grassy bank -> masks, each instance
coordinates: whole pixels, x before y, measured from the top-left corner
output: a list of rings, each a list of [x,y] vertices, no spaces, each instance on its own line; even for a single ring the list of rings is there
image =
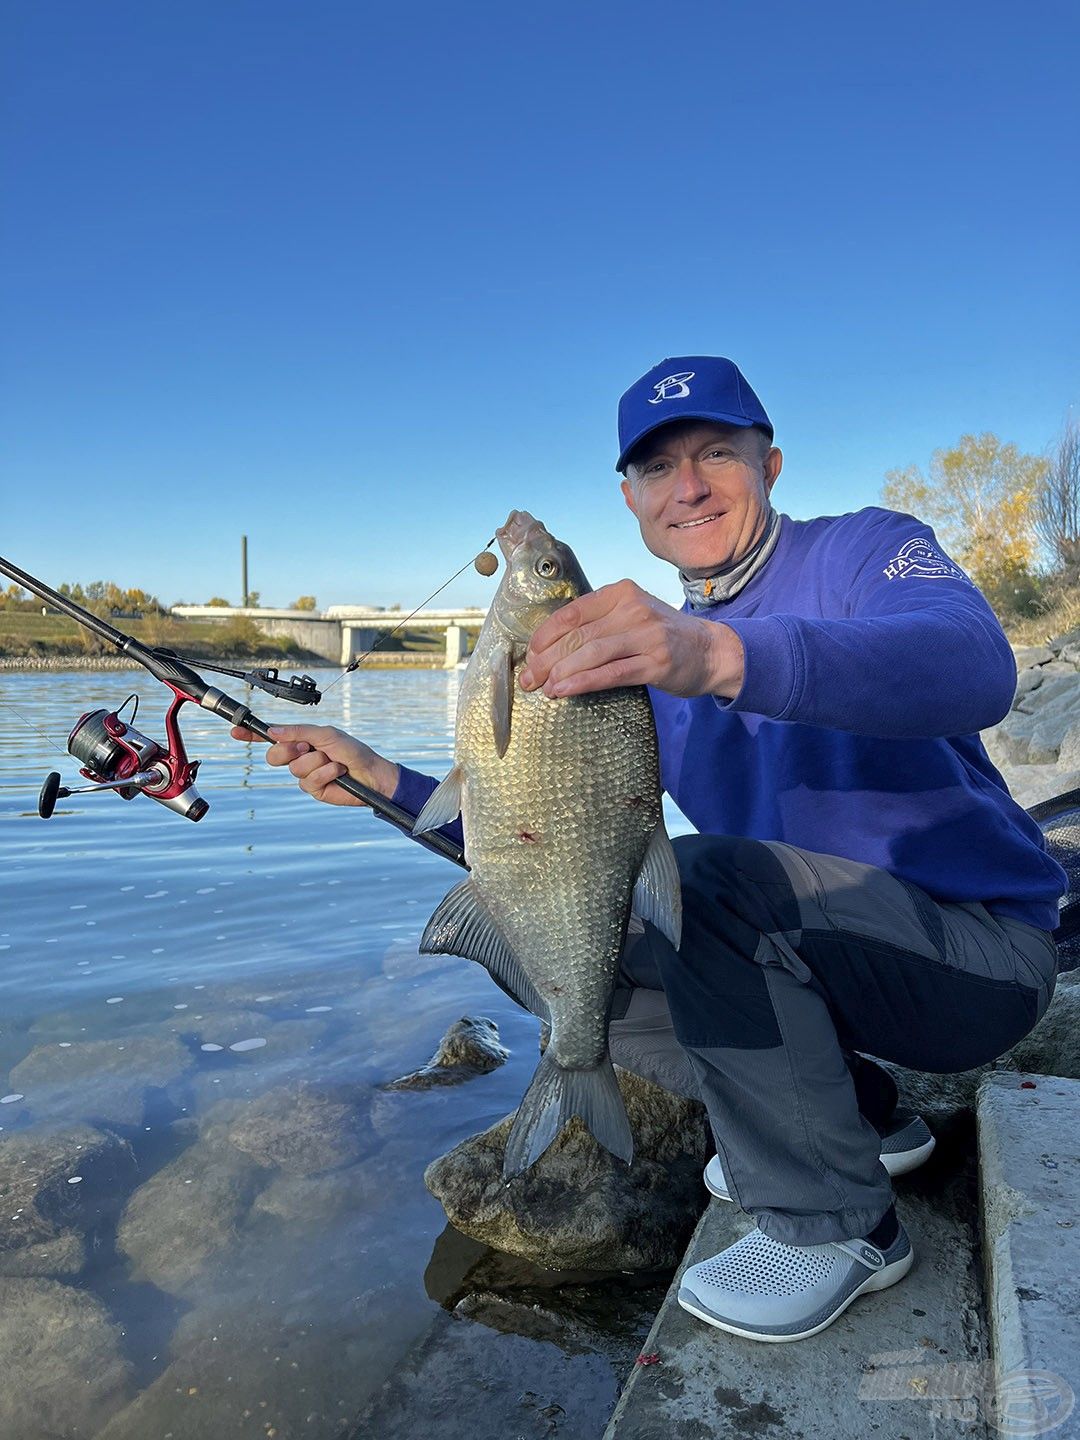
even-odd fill
[[[222,621],[192,620],[168,616],[149,615],[141,619],[109,621],[147,646],[166,646],[195,659],[230,663],[237,657],[271,664],[326,665],[328,661],[285,637],[266,637],[251,618],[239,616]],[[114,648],[65,615],[41,614],[39,610],[0,610],[0,658],[46,661],[115,656]],[[428,664],[441,660],[445,648],[442,635],[411,632],[390,637],[381,643],[367,666],[376,666],[384,655],[390,664],[407,663],[410,655],[417,663]]]

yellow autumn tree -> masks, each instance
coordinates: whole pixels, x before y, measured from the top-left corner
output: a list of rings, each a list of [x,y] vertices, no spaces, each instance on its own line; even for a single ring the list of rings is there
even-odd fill
[[[1006,444],[990,433],[962,436],[955,447],[934,451],[926,477],[916,465],[886,473],[882,504],[892,509],[910,512],[932,524],[945,547],[993,602],[1013,609],[1016,596],[1030,600],[1033,582],[1030,570],[1036,553],[1035,500],[1048,468],[1045,458],[1021,452],[1013,443]]]

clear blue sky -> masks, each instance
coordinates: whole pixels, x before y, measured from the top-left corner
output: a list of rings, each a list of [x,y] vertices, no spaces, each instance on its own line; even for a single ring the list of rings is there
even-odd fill
[[[329,602],[416,603],[477,550],[511,506],[530,508],[573,545],[595,584],[629,573],[670,597],[670,577],[642,551],[613,472],[616,397],[640,373],[669,354],[720,353],[737,359],[769,409],[787,459],[776,502],[795,515],[834,513],[877,501],[884,472],[982,429],[1042,451],[1079,399],[1077,10],[1071,0],[1040,0],[1025,13],[1005,3],[754,3],[426,3],[8,0],[2,58],[4,470],[0,552],[48,581],[112,579],[174,599],[239,598],[239,535],[250,536],[252,586],[277,605],[307,591]],[[470,572],[445,598],[484,604],[493,586]]]

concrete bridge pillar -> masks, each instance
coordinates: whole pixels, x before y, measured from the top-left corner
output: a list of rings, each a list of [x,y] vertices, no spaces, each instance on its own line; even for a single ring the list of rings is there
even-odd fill
[[[467,656],[467,639],[465,629],[455,624],[449,624],[446,628],[446,639],[445,668],[453,669]]]
[[[377,631],[373,628],[358,628],[342,623],[341,628],[341,658],[340,663],[344,667],[350,664],[356,657],[364,654],[372,649],[377,639]]]

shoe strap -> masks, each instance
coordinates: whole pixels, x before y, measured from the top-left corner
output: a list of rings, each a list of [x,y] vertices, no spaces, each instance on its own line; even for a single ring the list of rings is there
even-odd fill
[[[851,1241],[841,1242],[832,1242],[836,1248],[846,1253],[871,1271],[879,1271],[884,1268],[886,1262],[883,1252],[864,1239],[856,1239]]]

